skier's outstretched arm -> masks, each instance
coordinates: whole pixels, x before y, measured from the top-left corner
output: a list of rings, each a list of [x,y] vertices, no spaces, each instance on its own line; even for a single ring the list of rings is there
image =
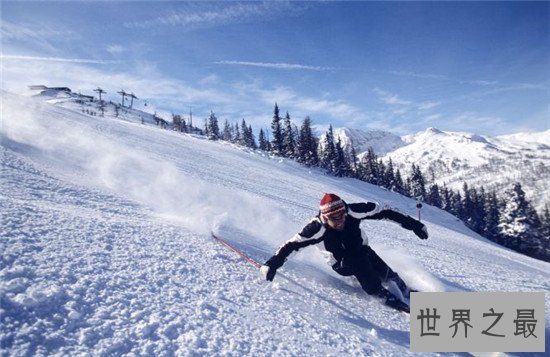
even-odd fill
[[[326,229],[322,223],[318,218],[315,218],[299,233],[294,236],[289,240],[282,244],[275,254],[262,265],[260,271],[268,281],[272,281],[276,273],[276,270],[282,266],[288,257],[288,256],[302,248],[311,245],[321,242]]]
[[[389,220],[398,224],[405,229],[413,231],[420,239],[427,239],[428,237],[427,227],[421,222],[407,215],[401,213],[396,210],[387,208],[382,208],[377,203],[371,202],[363,203],[350,204],[348,211],[350,214],[359,219]]]

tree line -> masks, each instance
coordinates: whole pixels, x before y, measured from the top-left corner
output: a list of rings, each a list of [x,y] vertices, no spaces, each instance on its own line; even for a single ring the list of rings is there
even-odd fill
[[[276,156],[291,159],[310,167],[317,167],[334,176],[355,178],[381,187],[442,209],[461,219],[467,227],[496,243],[530,256],[550,262],[550,211],[547,204],[539,215],[527,199],[520,183],[515,183],[499,197],[495,191],[488,191],[483,187],[469,187],[465,182],[461,190],[453,190],[445,186],[438,185],[433,178],[429,182],[419,166],[411,164],[410,174],[404,178],[399,168],[395,168],[391,159],[386,162],[379,158],[371,147],[359,160],[352,144],[347,151],[339,138],[335,138],[331,124],[323,137],[319,139],[313,134],[311,117],[305,116],[299,129],[293,122],[288,112],[282,118],[277,102],[274,107],[271,125],[271,139],[268,133],[261,128],[257,143],[251,126],[244,120],[231,124],[226,119],[221,130],[215,113],[211,112],[204,124],[204,130],[197,133],[205,135],[211,140],[223,140],[254,149],[260,149]],[[184,119],[174,115],[173,124],[175,130],[187,132]]]

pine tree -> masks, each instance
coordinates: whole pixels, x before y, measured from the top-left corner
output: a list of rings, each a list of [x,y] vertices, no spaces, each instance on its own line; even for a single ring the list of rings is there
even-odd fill
[[[388,163],[386,166],[386,169],[383,175],[384,179],[385,186],[388,190],[396,192],[395,187],[395,170],[394,172],[393,162],[391,158],[389,158]]]
[[[335,175],[340,177],[349,176],[350,172],[350,168],[349,163],[342,146],[341,140],[342,139],[338,138],[335,148],[336,155],[335,159],[334,170]]]
[[[329,128],[324,138],[324,143],[322,146],[321,157],[320,159],[321,167],[327,170],[327,172],[331,173],[335,172],[336,164],[336,149],[334,141],[334,137],[332,125],[329,125]]]
[[[472,224],[472,229],[476,232],[482,234],[486,225],[487,213],[485,209],[485,204],[486,196],[485,189],[482,187],[478,190],[474,188],[472,191],[471,198],[473,202],[473,211],[470,217]]]
[[[258,147],[256,143],[255,139],[251,125],[249,125],[248,132],[248,137],[249,147],[253,149],[257,149]]]
[[[540,223],[539,236],[541,239],[541,248],[539,256],[542,259],[550,263],[550,211],[547,203],[544,209],[540,216]]]
[[[463,215],[462,197],[460,193],[461,192],[453,192],[451,196],[451,210],[450,212],[457,217],[462,217]]]
[[[259,141],[259,149],[264,151],[268,151],[269,148],[267,139],[263,130],[264,129],[260,129],[258,141]]]
[[[221,139],[225,141],[231,142],[233,141],[232,128],[227,119],[226,119],[224,123],[224,128],[223,130]]]
[[[461,219],[466,223],[468,227],[473,227],[472,216],[474,209],[472,197],[472,193],[468,186],[466,182],[464,182],[463,185],[462,208],[462,210],[463,216],[458,217]]]
[[[253,147],[252,140],[253,142],[252,135],[252,134],[244,118],[243,117],[241,124],[241,132],[242,134],[240,144],[246,147]]]
[[[511,188],[505,191],[504,196],[505,206],[501,214],[499,225],[500,230],[504,238],[504,244],[513,249],[531,255],[536,255],[541,248],[540,236],[538,236],[540,225],[536,212],[529,202],[526,200],[525,195],[520,183],[515,183]]]
[[[238,123],[235,123],[233,132],[234,130],[233,142],[239,144],[241,143],[242,139],[240,128]]]
[[[369,147],[365,156],[363,156],[360,167],[361,172],[360,176],[362,180],[372,184],[378,184],[379,173],[378,170],[378,159],[372,147]]]
[[[405,189],[405,185],[402,179],[401,173],[399,169],[397,169],[395,173],[395,180],[394,187],[395,192],[399,193],[403,195],[406,195],[407,190]]]
[[[313,134],[311,126],[312,124],[310,117],[306,116],[303,121],[300,129],[298,142],[297,145],[297,156],[298,161],[308,166],[319,166],[319,160],[317,152],[318,145],[317,140]]]
[[[452,208],[453,204],[452,199],[452,192],[445,184],[441,190],[441,194],[442,206],[441,208],[448,212],[452,212]]]
[[[219,127],[218,124],[218,120],[214,113],[211,111],[210,115],[208,119],[206,127],[207,129],[207,135],[209,140],[218,140],[220,137]]]
[[[284,149],[283,144],[283,135],[281,125],[281,119],[279,115],[279,109],[277,103],[275,103],[273,119],[271,125],[273,137],[272,144],[272,150],[271,150],[273,154],[279,156],[283,156]]]
[[[493,191],[486,196],[485,203],[485,210],[486,214],[485,225],[483,229],[483,236],[487,238],[500,244],[503,242],[501,238],[499,230],[500,212],[499,202],[497,198],[496,193]]]
[[[443,205],[439,187],[437,183],[433,183],[430,187],[426,200],[428,204],[432,205],[436,207],[441,208]]]
[[[358,178],[358,173],[359,169],[358,164],[358,160],[355,148],[353,144],[351,146],[349,157],[350,157],[350,161],[351,177]]]
[[[421,201],[424,201],[427,196],[425,186],[425,180],[423,175],[419,167],[413,163],[412,166],[412,174],[409,179],[409,185],[410,193],[411,197]]]
[[[288,112],[286,112],[282,133],[283,137],[283,157],[294,158],[296,153],[296,146],[293,129],[290,116]]]

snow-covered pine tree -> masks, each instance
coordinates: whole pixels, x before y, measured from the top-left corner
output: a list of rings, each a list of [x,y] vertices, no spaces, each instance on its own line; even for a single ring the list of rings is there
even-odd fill
[[[319,166],[319,158],[317,153],[318,145],[317,140],[313,134],[311,126],[312,122],[309,116],[306,116],[303,121],[300,130],[299,135],[299,139],[297,145],[297,151],[298,161],[308,166]]]
[[[482,232],[483,236],[487,238],[500,244],[502,244],[502,241],[499,230],[500,212],[499,201],[495,192],[494,191],[487,194],[485,201],[485,205],[484,209],[486,213],[485,225]]]
[[[248,131],[248,139],[249,147],[253,149],[257,149],[258,148],[257,146],[253,132],[252,126],[250,125],[249,124]]]
[[[437,183],[433,182],[430,186],[426,201],[429,204],[439,208],[442,208],[443,205],[441,196],[440,189]]]
[[[366,154],[362,159],[360,163],[360,179],[369,183],[377,185],[379,181],[378,158],[374,151],[372,147],[369,147]]]
[[[395,192],[405,195],[406,194],[405,185],[403,181],[400,169],[397,169],[395,173]]]
[[[383,174],[385,186],[388,190],[396,192],[395,191],[395,170],[393,164],[393,162],[391,158],[389,158],[386,168]]]
[[[327,172],[332,173],[335,171],[336,157],[336,150],[332,125],[329,125],[329,128],[324,138],[324,142],[321,146],[321,150],[320,161],[321,167],[327,170]]]
[[[227,119],[224,122],[224,128],[222,132],[221,139],[225,141],[231,142],[233,139],[232,128]]]
[[[207,135],[209,140],[218,140],[220,137],[220,133],[218,124],[218,120],[215,114],[211,110],[207,123],[206,128],[207,126]]]
[[[350,161],[350,169],[351,171],[350,176],[354,178],[358,178],[358,169],[359,171],[358,164],[358,160],[356,152],[356,150],[353,144],[350,144],[351,147],[349,155]]]
[[[550,211],[547,203],[540,217],[540,229],[539,235],[541,239],[541,246],[542,246],[540,254],[539,253],[540,258],[548,262],[550,261]]]
[[[275,103],[274,110],[273,119],[271,125],[273,137],[271,147],[271,152],[275,155],[282,156],[284,151],[283,144],[283,137],[281,125],[281,119],[279,113],[279,109],[277,103]]]
[[[450,212],[457,217],[461,217],[463,216],[462,195],[458,191],[456,192],[452,192],[451,197],[451,210]]]
[[[264,151],[268,151],[269,149],[268,142],[264,132],[263,129],[260,129],[258,141],[259,141],[259,149]]]
[[[253,147],[252,143],[253,139],[252,138],[252,134],[249,130],[249,128],[244,118],[243,117],[241,124],[241,139],[240,144],[247,147]]]
[[[282,156],[289,158],[295,158],[296,154],[296,146],[293,129],[290,116],[288,112],[286,114],[282,130],[283,140],[283,149]]]
[[[412,173],[409,179],[409,192],[411,197],[421,201],[424,201],[427,195],[425,185],[425,179],[419,167],[413,163],[411,171]]]
[[[448,212],[452,212],[452,192],[445,184],[441,190],[441,194],[442,206],[441,208]]]
[[[487,214],[485,210],[485,204],[486,196],[485,189],[482,187],[478,189],[474,188],[471,189],[471,197],[473,205],[473,210],[470,215],[470,219],[472,222],[472,229],[478,233],[482,233],[486,224]]]
[[[386,165],[385,164],[382,159],[379,159],[377,165],[377,169],[378,179],[377,177],[378,184],[379,186],[386,187],[388,186],[388,184],[385,180]]]
[[[531,255],[535,255],[542,249],[539,235],[540,223],[538,216],[530,203],[526,200],[525,195],[520,183],[514,183],[511,188],[505,191],[504,196],[505,207],[501,213],[499,225],[500,231],[504,239],[504,245],[518,251]]]
[[[342,146],[341,140],[339,137],[335,145],[335,152],[336,154],[334,166],[334,173],[336,176],[343,177],[350,175],[350,167],[349,163]]]
[[[239,124],[236,122],[234,126],[234,129],[233,142],[239,144],[241,143],[242,139],[241,130],[240,132]]]

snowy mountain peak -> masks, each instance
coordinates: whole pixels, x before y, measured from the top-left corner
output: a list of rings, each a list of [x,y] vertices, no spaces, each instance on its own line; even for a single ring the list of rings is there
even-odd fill
[[[385,154],[393,151],[407,144],[401,139],[401,137],[390,132],[379,130],[363,130],[344,127],[345,128],[338,128],[334,129],[334,135],[336,139],[340,139],[344,148],[350,150],[352,145],[358,153],[364,152],[371,148],[378,154]]]
[[[434,127],[428,127],[430,128],[426,129],[426,133],[437,134],[444,134],[444,132]]]
[[[438,184],[446,184],[450,189],[460,190],[465,182],[474,187],[483,186],[487,189],[501,190],[508,187],[515,182],[520,182],[528,197],[540,211],[546,203],[550,202],[550,182],[548,178],[550,174],[550,130],[539,133],[522,133],[504,136],[492,137],[466,132],[450,132],[431,127],[417,133],[400,137],[389,132],[373,130],[365,131],[347,128],[339,128],[334,130],[335,137],[339,138],[346,148],[353,144],[360,159],[371,146],[375,153],[387,161],[391,158],[395,166],[407,175],[413,162],[429,177],[433,176]]]

